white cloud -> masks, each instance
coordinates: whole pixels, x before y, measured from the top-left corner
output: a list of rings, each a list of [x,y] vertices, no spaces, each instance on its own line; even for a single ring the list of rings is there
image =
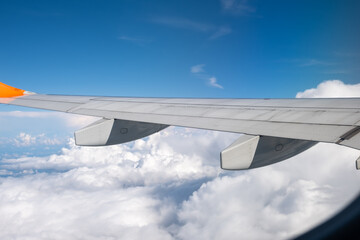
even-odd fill
[[[61,154],[44,157],[25,157],[1,161],[3,175],[12,177],[1,178],[0,190],[2,194],[0,201],[0,213],[2,217],[0,238],[16,237],[44,239],[53,238],[85,238],[90,239],[128,237],[132,239],[142,239],[149,233],[153,239],[186,239],[190,238],[205,239],[239,239],[288,238],[310,227],[335,212],[357,192],[359,177],[350,159],[354,159],[360,151],[330,144],[320,144],[295,158],[275,165],[250,171],[228,172],[219,169],[218,152],[232,142],[238,135],[215,132],[174,128],[170,128],[143,140],[139,140],[132,144],[95,148],[75,147],[72,140],[69,148],[64,148]]]
[[[26,146],[31,145],[35,143],[36,143],[36,137],[32,137],[31,135],[24,133],[20,133],[18,137],[19,138],[14,139],[15,144],[18,146]]]
[[[25,112],[19,111],[12,111],[8,112],[0,112],[0,118],[10,117],[21,118],[44,119],[48,119],[49,121],[56,120],[63,120],[68,127],[75,128],[80,128],[85,126],[99,119],[100,118],[94,117],[81,115],[71,114],[60,112],[48,112],[44,111],[44,112],[29,111]]]
[[[298,92],[296,96],[298,98],[319,98],[340,97],[360,97],[360,84],[353,84],[355,85],[348,84],[344,84],[342,81],[338,80],[329,80],[321,83],[315,88],[308,89],[302,92]]]
[[[68,127],[75,128],[81,128],[86,126],[100,119],[97,117],[88,116],[71,114],[64,113],[58,113],[59,115],[61,114],[62,119],[64,120]]]
[[[192,66],[191,69],[191,73],[197,73],[204,72],[204,69],[203,69],[205,66],[205,64],[197,64],[199,65]]]
[[[154,239],[170,239],[174,236],[180,239],[195,237],[201,239],[215,238],[238,239],[286,238],[307,228],[333,213],[357,191],[358,176],[349,159],[354,159],[358,151],[330,144],[321,144],[300,156],[276,165],[250,171],[238,172],[224,172],[219,169],[217,156],[207,157],[206,153],[209,149],[216,152],[229,144],[236,135],[205,131],[172,128],[143,140],[139,140],[132,144],[98,148],[85,148],[77,147],[72,144],[59,155],[3,160],[2,165],[7,175],[15,175],[21,170],[20,176],[16,178],[2,178],[0,188],[3,197],[0,201],[3,224],[12,223],[0,235],[3,239],[9,236],[42,238],[95,238],[127,236],[133,239],[143,238],[147,234],[152,234]]]
[[[3,175],[15,177],[0,178],[0,190],[2,194],[0,201],[0,214],[2,214],[0,238],[22,238],[51,239],[56,238],[67,239],[84,238],[88,239],[107,238],[117,238],[142,239],[150,234],[153,239],[172,239],[170,232],[167,227],[175,223],[176,218],[177,200],[185,199],[204,182],[217,176],[219,172],[218,164],[203,164],[203,160],[198,151],[191,151],[187,154],[178,152],[176,148],[183,149],[189,148],[196,143],[199,149],[207,149],[209,141],[200,141],[206,137],[217,136],[226,134],[215,133],[198,134],[198,131],[190,132],[185,129],[176,129],[172,128],[143,140],[139,140],[132,144],[95,148],[84,148],[73,146],[73,140],[69,148],[65,148],[60,155],[53,155],[45,157],[25,157],[14,159],[3,159],[1,163]],[[182,144],[174,146],[179,137],[184,135],[190,139]],[[192,139],[189,137],[199,134],[199,138]]]
[[[205,66],[205,64],[199,64],[191,67],[191,73],[192,73],[198,78],[206,80],[209,86],[221,89],[223,89],[223,85],[222,87],[217,81],[216,77],[208,75],[206,72],[204,68]]]
[[[217,79],[214,77],[210,77],[209,80],[209,85],[217,88],[223,89],[223,86],[222,86],[217,83]]]
[[[41,134],[34,136],[33,136],[30,134],[24,133],[22,132],[15,138],[11,141],[15,146],[20,147],[35,145],[59,145],[64,143],[60,140],[55,138],[50,138],[46,136],[44,135],[46,134]]]
[[[3,190],[0,211],[5,217],[0,222],[2,229],[0,236],[3,239],[17,238],[32,239],[116,239],[120,237],[126,239],[143,239],[148,235],[155,239],[171,239],[170,234],[159,227],[163,217],[161,201],[153,198],[150,189],[144,187],[103,189],[99,188],[88,188],[92,181],[85,178],[94,177],[90,174],[86,176],[86,168],[83,172],[79,172],[57,175],[41,174],[29,175],[22,178],[10,178],[2,182],[1,189]]]
[[[178,233],[183,240],[195,236],[200,239],[286,239],[305,231],[338,211],[340,207],[347,202],[359,192],[358,184],[359,178],[351,160],[344,163],[345,159],[356,159],[359,151],[329,144],[319,144],[305,153],[284,162],[274,165],[219,178],[205,184],[187,200],[183,204],[178,214],[179,221],[183,224]]]
[[[92,148],[75,146],[73,140],[58,154],[47,156],[8,158],[0,160],[0,230],[0,239],[34,239],[142,239],[146,238],[161,239],[280,239],[290,238],[337,212],[359,192],[359,175],[354,166],[354,161],[359,155],[360,151],[332,144],[319,144],[297,156],[274,165],[248,171],[224,171],[219,168],[219,152],[237,138],[237,134],[170,127],[161,132],[129,144]],[[358,85],[352,85],[350,89],[355,90]],[[41,121],[49,121],[45,116]]]

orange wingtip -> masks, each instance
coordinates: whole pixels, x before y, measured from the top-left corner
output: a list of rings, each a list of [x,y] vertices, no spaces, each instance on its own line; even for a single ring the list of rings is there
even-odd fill
[[[0,82],[0,97],[3,98],[8,98],[22,96],[26,94],[26,91],[24,90],[12,87]]]

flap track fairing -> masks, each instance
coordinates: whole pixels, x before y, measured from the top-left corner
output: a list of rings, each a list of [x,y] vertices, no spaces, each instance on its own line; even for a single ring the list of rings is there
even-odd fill
[[[221,152],[221,168],[228,170],[239,170],[255,168],[265,166],[285,160],[302,152],[315,145],[318,142],[276,137],[263,136],[243,135],[227,148]]]
[[[75,141],[76,145],[83,146],[104,146],[124,143],[139,139],[150,135],[166,128],[168,125],[131,121],[115,119],[102,119],[86,127],[75,132]]]

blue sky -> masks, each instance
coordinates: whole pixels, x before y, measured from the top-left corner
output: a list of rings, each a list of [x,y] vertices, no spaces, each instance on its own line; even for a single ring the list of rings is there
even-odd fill
[[[354,167],[354,161],[360,154],[357,150],[333,144],[320,143],[305,152],[285,161],[262,168],[246,171],[225,171],[219,168],[219,153],[238,138],[238,134],[173,127],[131,143],[95,148],[74,146],[73,132],[95,121],[90,117],[12,106],[0,105],[0,235],[1,239],[17,238],[50,239],[145,239],[235,239],[285,239],[292,238],[328,218],[341,209],[359,193],[359,173]],[[0,6],[0,82],[39,93],[121,96],[244,98],[343,97],[360,96],[360,58],[359,1],[270,1],[248,0],[184,1],[36,1],[2,0]]]
[[[359,11],[360,3],[356,1],[237,1],[230,0],[201,1],[13,1],[0,1],[0,80],[10,85],[41,93],[129,96],[210,97],[250,98],[265,97],[294,97],[297,92],[315,86],[324,80],[339,79],[345,83],[352,84],[359,82],[360,36],[358,25],[360,21]],[[203,65],[203,71],[197,74],[191,73],[191,66]],[[214,79],[221,88],[210,85],[210,78]]]

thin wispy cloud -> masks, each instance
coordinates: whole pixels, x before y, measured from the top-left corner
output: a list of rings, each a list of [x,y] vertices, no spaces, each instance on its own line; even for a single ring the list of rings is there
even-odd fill
[[[222,26],[224,27],[220,27],[212,36],[211,35],[209,39],[215,39],[229,34],[233,31],[232,30],[230,27]]]
[[[191,73],[197,73],[204,72],[204,70],[205,64],[201,64],[193,66],[191,68]]]
[[[225,12],[237,15],[248,15],[252,14],[256,12],[256,8],[252,6],[248,3],[248,0],[221,0],[221,3],[223,11],[225,11]]]
[[[151,41],[147,39],[139,38],[131,37],[123,35],[124,36],[120,36],[116,39],[120,40],[134,43],[139,45],[143,45],[147,43],[151,42]]]
[[[351,72],[351,70],[347,69],[349,70],[343,69],[334,69],[326,71],[325,71],[322,73],[327,74],[350,74]]]
[[[187,19],[179,18],[172,18],[162,17],[164,18],[158,17],[160,18],[155,18],[154,17],[153,22],[160,24],[165,25],[172,27],[178,28],[187,29],[193,30],[201,32],[208,32],[214,29],[215,26],[208,24],[198,22]]]
[[[333,54],[334,55],[338,57],[351,58],[353,58],[360,57],[360,53],[355,51],[349,52],[351,51],[334,51]]]
[[[307,60],[303,60],[303,62],[298,65],[304,67],[311,66],[332,65],[332,63],[328,62],[315,59],[309,59]]]
[[[158,17],[160,18],[156,18],[152,19],[153,22],[159,24],[164,25],[175,28],[190,30],[198,32],[206,33],[207,34],[211,34],[209,38],[211,40],[230,34],[233,30],[228,26],[220,26],[212,24],[204,23],[182,18],[178,18]]]
[[[278,62],[289,63],[299,67],[307,67],[322,66],[326,66],[337,65],[333,62],[331,62],[320,59],[314,58],[290,58],[286,59],[282,59],[278,60]]]
[[[205,66],[205,64],[197,64],[199,65],[195,65],[190,68],[190,72],[194,74],[197,78],[202,79],[207,81],[207,83],[209,86],[221,89],[223,89],[223,86],[218,83],[216,77],[208,75],[204,68]]]

